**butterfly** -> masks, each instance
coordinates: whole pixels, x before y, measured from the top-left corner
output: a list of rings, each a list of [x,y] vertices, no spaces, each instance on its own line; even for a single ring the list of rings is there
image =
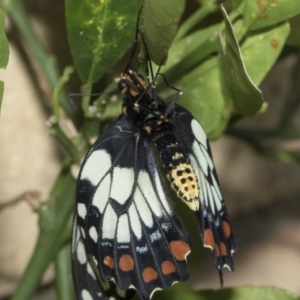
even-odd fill
[[[159,71],[153,76],[152,64],[141,32],[137,30],[137,34],[141,35],[143,44],[146,51],[147,79],[133,70],[129,62],[118,84],[118,88],[123,96],[122,112],[117,121],[105,130],[93,145],[83,161],[77,182],[76,207],[73,230],[72,249],[73,275],[78,300],[95,300],[130,299],[134,294],[134,289],[142,300],[150,300],[155,291],[169,288],[175,283],[187,280],[189,276],[187,257],[191,250],[191,240],[183,225],[177,216],[169,198],[169,186],[176,194],[195,214],[199,223],[200,235],[204,246],[211,249],[217,267],[220,271],[225,267],[233,271],[232,254],[236,251],[237,245],[228,218],[212,157],[208,140],[202,127],[189,111],[175,102],[182,93],[175,88],[177,94],[172,102],[166,104],[157,93],[155,84]]]

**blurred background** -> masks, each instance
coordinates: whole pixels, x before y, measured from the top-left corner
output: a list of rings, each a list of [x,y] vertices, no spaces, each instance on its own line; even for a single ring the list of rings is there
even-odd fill
[[[270,138],[257,149],[248,140],[238,138],[232,131],[211,143],[215,163],[232,225],[239,247],[238,252],[234,254],[235,273],[224,271],[224,286],[257,285],[269,285],[284,288],[299,296],[300,292],[300,172],[299,158],[300,152],[300,139],[274,139]],[[63,159],[63,151],[54,138],[50,136],[46,122],[51,113],[51,109],[40,100],[41,94],[48,95],[47,86],[39,76],[40,71],[34,63],[34,59],[22,42],[22,38],[12,23],[7,18],[7,35],[9,40],[10,54],[7,70],[0,70],[0,79],[5,82],[5,87],[0,120],[0,286],[0,299],[7,299],[14,289],[32,253],[38,234],[38,216],[36,210],[41,200],[46,199],[59,173]],[[233,127],[236,129],[247,129],[259,132],[274,129],[279,123],[286,108],[291,106],[294,111],[292,122],[300,127],[300,62],[299,58],[300,36],[300,16],[292,19],[293,27],[297,29],[299,45],[286,46],[276,64],[264,80],[260,87],[268,106],[267,112],[239,122]],[[57,61],[60,68],[72,64],[64,22],[64,1],[28,1],[24,1],[34,28],[44,46]],[[219,280],[209,251],[205,251],[202,265],[197,274],[190,283],[192,287],[198,289],[219,287]],[[44,277],[44,284],[33,299],[55,299],[53,284],[54,269],[49,268]],[[78,90],[79,81],[75,78],[69,85],[70,92]],[[190,0],[185,14],[189,16],[195,4]]]

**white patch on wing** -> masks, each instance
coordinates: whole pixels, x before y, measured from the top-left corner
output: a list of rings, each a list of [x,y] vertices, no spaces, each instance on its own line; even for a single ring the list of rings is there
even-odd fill
[[[89,234],[91,238],[92,239],[93,239],[96,244],[98,240],[98,234],[96,229],[93,225],[89,230]]]
[[[81,180],[85,179],[89,180],[92,184],[92,185],[96,186],[105,174],[110,169],[111,165],[111,156],[104,150],[97,150],[93,152],[92,152],[90,156],[87,159],[83,167],[81,172],[80,177]]]
[[[142,247],[138,247],[137,245],[136,250],[136,251],[141,254],[143,254],[149,251],[149,248],[147,244],[146,245]]]
[[[157,217],[161,217],[162,215],[162,207],[158,199],[154,190],[153,185],[151,181],[148,173],[144,171],[140,171],[138,175],[138,182],[139,186],[146,198],[146,200],[149,204],[151,208],[151,209]]]
[[[162,229],[166,232],[168,232],[171,227],[172,229],[172,226],[170,222],[165,222],[161,224]]]
[[[139,188],[137,188],[134,195],[134,201],[138,210],[139,215],[143,222],[148,228],[152,228],[153,226],[153,219],[152,214]]]
[[[162,236],[159,230],[158,230],[154,232],[150,235],[151,244],[152,242],[153,244],[153,242],[161,239],[162,237]]]
[[[200,199],[203,204],[207,207],[209,205],[208,200],[208,195],[207,188],[206,179],[202,172],[200,172],[199,176],[200,192]]]
[[[209,166],[212,171],[214,169],[214,165],[211,157],[206,149],[201,145],[201,150],[204,155]]]
[[[116,228],[117,224],[117,216],[115,212],[110,204],[108,204],[106,209],[104,213],[103,221],[102,226],[102,238],[114,239],[115,235]]]
[[[194,141],[192,148],[193,151],[198,162],[200,166],[202,171],[204,172],[207,177],[208,175],[208,163],[200,148],[200,147],[197,141]]]
[[[119,217],[119,218],[117,234],[117,239],[118,243],[128,243],[130,242],[130,238],[129,223],[127,214],[124,214]]]
[[[193,119],[191,122],[191,127],[194,134],[197,140],[207,149],[208,149],[207,141],[207,137],[205,132],[201,125],[199,123],[196,119]]]
[[[84,289],[83,289],[81,293],[81,296],[83,300],[93,300],[93,297],[92,299],[91,295],[88,290]]]
[[[214,186],[211,186],[212,194],[213,194],[214,202],[218,211],[220,211],[222,208],[222,204],[220,200],[218,195]]]
[[[214,199],[212,193],[210,184],[207,181],[206,183],[208,195],[208,199],[210,204],[209,205],[211,209],[213,214],[215,215],[215,210]]]
[[[118,203],[123,204],[124,204],[129,197],[132,191],[134,180],[134,172],[133,168],[125,168],[115,167],[113,170],[112,186],[111,191],[110,197],[117,201]]]
[[[86,263],[87,262],[87,258],[85,248],[83,243],[80,239],[77,245],[77,258],[80,264],[82,264],[82,265]]]
[[[129,246],[127,245],[122,245],[118,246],[118,249],[129,249]]]
[[[159,196],[159,198],[165,210],[171,215],[173,214],[172,210],[168,201],[165,196],[165,191],[164,193],[163,187],[161,181],[159,177],[159,175],[155,169],[154,176],[155,182],[157,191]]]
[[[137,239],[140,240],[142,237],[142,228],[137,211],[136,210],[134,203],[132,203],[128,211],[129,212],[129,216],[131,227]]]
[[[81,203],[78,203],[77,206],[77,210],[78,216],[82,218],[83,219],[85,218],[87,211],[85,204]]]
[[[83,239],[87,238],[86,237],[85,233],[84,228],[80,226],[80,231]]]
[[[96,280],[96,276],[94,270],[92,268],[90,263],[88,263],[87,266],[87,271],[91,276],[92,277]]]
[[[92,204],[98,208],[101,214],[102,214],[109,198],[110,186],[111,182],[111,178],[110,174],[107,174],[100,184],[95,193],[92,200]]]
[[[101,246],[106,247],[111,247],[114,245],[112,243],[105,241],[106,242],[101,242]]]
[[[155,288],[151,291],[150,297],[149,295],[149,299],[151,299],[155,292],[163,289],[159,287]]]
[[[222,200],[222,197],[220,189],[215,177],[216,176],[212,176],[213,182],[214,188],[215,186],[216,191],[218,194],[220,200]]]

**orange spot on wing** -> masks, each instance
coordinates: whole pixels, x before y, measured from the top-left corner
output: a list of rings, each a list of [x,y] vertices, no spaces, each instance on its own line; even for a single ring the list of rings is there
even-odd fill
[[[227,254],[227,250],[226,246],[222,241],[219,246],[221,256],[226,256]]]
[[[153,268],[149,267],[147,267],[147,269],[146,267],[142,273],[142,277],[144,281],[144,282],[149,283],[149,282],[158,278],[158,274]]]
[[[215,245],[214,249],[217,257],[221,256],[220,255],[220,250],[218,246],[219,245]]]
[[[231,234],[231,229],[229,224],[227,223],[229,222],[223,221],[222,223],[223,231],[226,237],[226,238],[230,238],[229,237]]]
[[[105,256],[104,259],[104,265],[105,265],[112,269],[114,268],[114,261],[112,257],[110,256]]]
[[[204,232],[203,242],[205,246],[209,247],[213,249],[214,249],[215,245],[212,232],[210,229],[206,229]]]
[[[190,251],[190,249],[189,245],[185,242],[181,240],[177,241],[171,241],[170,243],[170,247],[172,252],[176,259],[180,261],[185,260],[186,256]]]
[[[125,272],[132,271],[134,267],[134,262],[131,256],[127,254],[123,255],[122,255],[119,260],[119,268],[123,271]]]
[[[162,263],[161,268],[163,274],[166,275],[173,273],[177,270],[176,269],[174,265],[171,261],[167,261],[167,260]]]

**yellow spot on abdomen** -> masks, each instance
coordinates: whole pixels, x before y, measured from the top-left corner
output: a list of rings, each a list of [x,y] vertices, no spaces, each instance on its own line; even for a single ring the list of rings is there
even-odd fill
[[[199,186],[195,172],[193,168],[190,164],[186,163],[180,163],[179,165],[175,166],[167,176],[171,183],[171,188],[176,192],[178,197],[192,210],[195,211],[199,210]]]

